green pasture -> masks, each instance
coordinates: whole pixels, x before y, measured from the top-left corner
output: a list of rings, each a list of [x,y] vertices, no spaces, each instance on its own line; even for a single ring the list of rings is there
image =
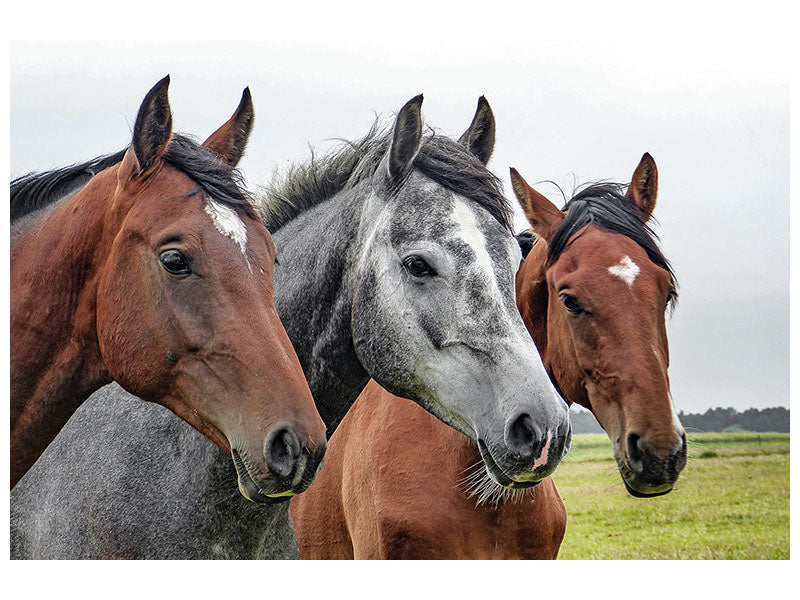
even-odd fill
[[[566,506],[568,517],[566,534],[559,555],[559,559],[789,559],[789,434],[738,433],[688,434],[689,460],[674,490],[665,496],[639,500],[627,494],[617,471],[609,440],[604,434],[575,434],[571,451],[553,477]]]

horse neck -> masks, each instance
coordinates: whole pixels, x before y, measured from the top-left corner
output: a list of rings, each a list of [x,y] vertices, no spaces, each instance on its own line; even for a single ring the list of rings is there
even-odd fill
[[[370,378],[356,355],[352,337],[351,316],[353,293],[350,282],[362,242],[359,232],[365,204],[363,195],[355,193],[342,193],[306,211],[272,234],[280,257],[276,266],[274,292],[278,312],[302,365],[319,412],[327,426],[329,437]]]
[[[95,390],[111,380],[103,364],[96,335],[96,294],[100,260],[110,245],[105,233],[106,217],[104,206],[110,199],[117,181],[113,176],[113,182],[93,182],[70,198],[41,213],[14,238],[11,248],[11,334],[13,341],[11,360],[12,479],[17,468],[36,458],[82,401]]]

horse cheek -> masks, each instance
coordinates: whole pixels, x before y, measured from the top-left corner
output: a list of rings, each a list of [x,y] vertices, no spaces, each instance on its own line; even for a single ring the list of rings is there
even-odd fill
[[[157,356],[158,340],[153,336],[159,330],[157,309],[147,292],[153,288],[148,283],[134,278],[106,276],[105,272],[101,275],[98,293],[97,316],[97,329],[100,352],[109,374],[127,391],[146,400],[157,401],[165,388],[170,363],[165,352]]]

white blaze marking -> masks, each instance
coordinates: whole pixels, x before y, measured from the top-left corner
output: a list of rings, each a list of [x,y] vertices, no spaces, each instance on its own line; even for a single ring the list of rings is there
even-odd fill
[[[247,236],[246,227],[234,210],[214,200],[213,198],[207,197],[207,201],[205,207],[205,212],[211,217],[212,221],[219,232],[223,235],[230,238],[237,244],[245,259],[250,270],[253,271],[246,253],[247,243]]]
[[[486,238],[479,228],[475,215],[465,201],[458,196],[454,196],[454,205],[451,217],[458,226],[455,234],[473,249],[476,255],[475,265],[484,273],[487,284],[487,291],[491,297],[494,305],[488,308],[492,310],[501,310],[502,317],[505,322],[506,335],[517,338],[525,353],[531,353],[541,369],[541,373],[551,388],[549,380],[541,367],[540,356],[528,332],[516,307],[515,290],[513,283],[513,278],[519,262],[512,262],[510,266],[513,270],[512,274],[511,301],[511,312],[507,308],[495,274],[486,244]],[[518,242],[513,236],[509,236],[508,252],[521,261],[521,253]]]
[[[492,296],[502,305],[502,297],[495,278],[491,260],[486,247],[486,239],[478,227],[474,214],[461,198],[454,197],[454,206],[451,216],[459,227],[460,239],[470,246],[476,254],[476,262],[480,270],[484,272],[490,288]]]
[[[622,259],[618,264],[608,268],[609,273],[620,278],[630,286],[633,284],[641,269],[632,261],[630,257],[626,255]]]

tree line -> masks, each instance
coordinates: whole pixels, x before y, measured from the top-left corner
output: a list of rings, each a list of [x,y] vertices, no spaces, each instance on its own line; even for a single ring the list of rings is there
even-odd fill
[[[770,432],[789,433],[790,421],[790,410],[782,407],[773,407],[761,409],[751,408],[741,412],[731,407],[727,408],[718,407],[707,410],[703,413],[693,413],[679,412],[680,421],[688,433],[735,431]],[[602,429],[591,412],[574,404],[569,411],[574,433],[604,433]]]
[[[716,432],[738,430],[757,432],[770,432],[789,433],[790,427],[790,410],[783,407],[774,407],[761,409],[751,408],[739,413],[735,408],[718,408],[709,409],[703,413],[689,413],[679,412],[679,417],[687,432]]]

